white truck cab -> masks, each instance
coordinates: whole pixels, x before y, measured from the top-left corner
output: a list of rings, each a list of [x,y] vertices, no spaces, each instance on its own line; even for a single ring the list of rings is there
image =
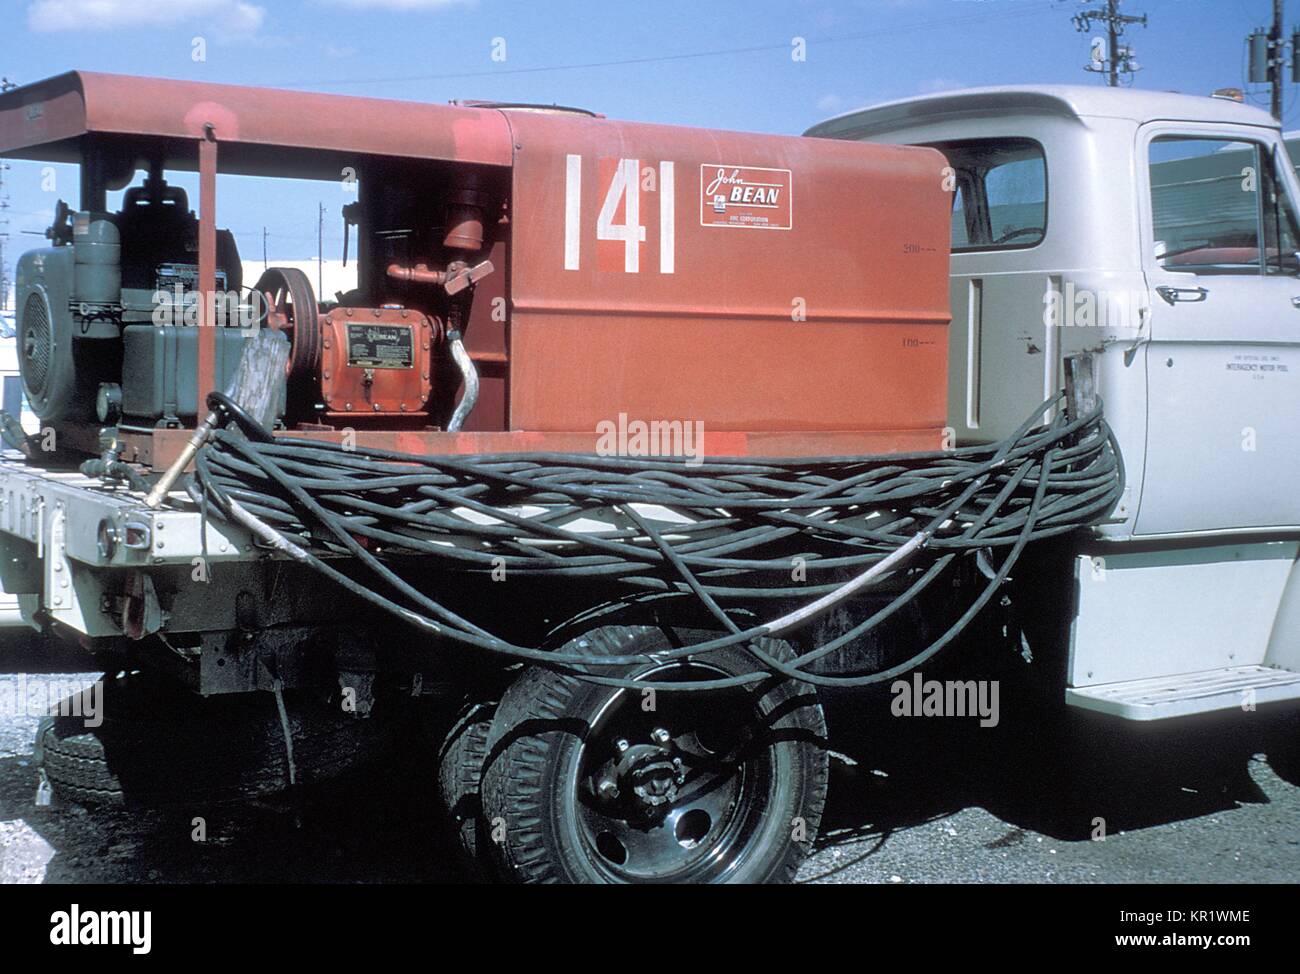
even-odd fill
[[[1077,554],[1067,696],[1070,704],[1134,719],[1153,719],[1300,698],[1300,233],[1300,187],[1274,118],[1228,99],[1076,86],[980,88],[903,100],[829,119],[807,131],[810,136],[935,146],[950,166],[937,176],[953,194],[949,422],[959,442],[992,442],[1012,432],[1028,411],[1062,387],[1066,357],[1087,355],[1126,464],[1126,490],[1113,518]]]

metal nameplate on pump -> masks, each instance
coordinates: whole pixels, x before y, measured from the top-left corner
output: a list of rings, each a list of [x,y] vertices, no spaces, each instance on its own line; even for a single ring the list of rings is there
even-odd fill
[[[356,367],[390,369],[409,369],[414,367],[414,341],[412,327],[397,325],[349,324],[347,326],[347,360],[349,366]]]

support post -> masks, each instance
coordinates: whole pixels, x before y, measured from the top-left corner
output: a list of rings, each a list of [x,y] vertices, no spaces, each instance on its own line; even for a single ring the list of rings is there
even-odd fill
[[[198,418],[206,413],[206,395],[217,387],[216,369],[217,321],[210,320],[215,308],[216,254],[216,201],[217,141],[214,127],[210,123],[204,125],[204,136],[199,145],[200,211],[198,253],[198,287],[199,291],[197,372],[195,413]]]
[[[84,211],[103,211],[106,207],[106,190],[104,180],[104,163],[103,152],[93,137],[88,136],[85,141],[86,145],[82,155],[79,174],[79,208]]]

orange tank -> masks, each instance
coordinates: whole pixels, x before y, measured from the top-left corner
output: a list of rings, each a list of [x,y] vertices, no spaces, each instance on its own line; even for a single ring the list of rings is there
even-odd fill
[[[682,420],[703,422],[706,431],[770,432],[793,443],[790,433],[895,431],[891,448],[935,447],[945,422],[950,194],[943,181],[944,157],[935,150],[715,131],[521,112],[508,114],[515,145],[513,172],[509,422],[514,429],[585,430],[625,414],[627,421]]]

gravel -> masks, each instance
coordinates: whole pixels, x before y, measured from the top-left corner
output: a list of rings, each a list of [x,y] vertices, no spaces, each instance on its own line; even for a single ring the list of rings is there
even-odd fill
[[[1282,751],[1296,746],[1294,724],[1262,712],[1161,728],[1136,728],[1065,714],[1058,723],[1019,732],[1008,725],[989,732],[962,721],[939,719],[855,727],[837,737],[831,794],[817,851],[799,874],[800,883],[1276,883],[1300,881],[1300,786]],[[38,715],[0,713],[0,882],[466,882],[434,811],[433,769],[379,763],[359,769],[304,806],[301,828],[287,802],[146,812],[36,805],[38,774],[31,752]],[[6,653],[4,670],[25,667],[30,687],[71,680],[69,673],[32,673],[41,664],[60,665],[46,657]],[[74,678],[88,684],[97,674],[80,673]]]

